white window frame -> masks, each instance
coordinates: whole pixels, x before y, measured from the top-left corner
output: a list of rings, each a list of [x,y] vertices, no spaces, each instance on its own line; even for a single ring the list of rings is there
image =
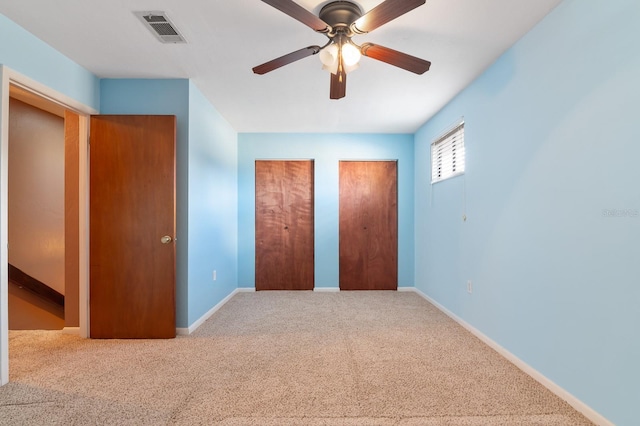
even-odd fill
[[[464,174],[466,163],[464,136],[464,120],[461,120],[451,127],[431,143],[431,184],[437,183],[450,178]]]

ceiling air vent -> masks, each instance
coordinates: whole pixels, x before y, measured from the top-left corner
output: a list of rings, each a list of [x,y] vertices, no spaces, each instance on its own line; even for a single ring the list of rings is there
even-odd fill
[[[166,15],[165,12],[159,11],[146,11],[142,12],[133,12],[150,30],[154,35],[157,38],[164,43],[186,43],[186,41]]]

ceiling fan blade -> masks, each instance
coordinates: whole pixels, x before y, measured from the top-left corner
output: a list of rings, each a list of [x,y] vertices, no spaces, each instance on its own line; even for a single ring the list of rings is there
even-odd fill
[[[417,74],[422,74],[429,70],[431,62],[388,48],[370,43],[364,43],[361,48],[361,53],[365,56],[381,61]]]
[[[288,15],[318,32],[326,33],[331,31],[331,27],[318,17],[301,6],[291,0],[261,0],[264,2]]]
[[[336,100],[342,98],[346,96],[346,73],[342,72],[339,72],[335,74],[331,74],[330,99]]]
[[[368,12],[357,20],[351,25],[351,29],[355,32],[361,34],[370,32],[396,18],[426,3],[426,0],[386,0]]]
[[[280,57],[255,67],[252,69],[254,73],[262,75],[288,64],[289,64],[317,53],[321,50],[319,46],[310,46]]]

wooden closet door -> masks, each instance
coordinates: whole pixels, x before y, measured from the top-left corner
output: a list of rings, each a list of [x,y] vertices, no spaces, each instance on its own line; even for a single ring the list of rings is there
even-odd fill
[[[256,220],[255,229],[256,237],[255,280],[256,290],[312,290],[314,286],[314,220],[313,183],[314,167],[313,161],[266,161],[256,161],[255,169],[256,183]]]
[[[339,278],[341,290],[397,290],[397,284],[397,161],[341,161],[339,173],[340,177],[339,214]]]

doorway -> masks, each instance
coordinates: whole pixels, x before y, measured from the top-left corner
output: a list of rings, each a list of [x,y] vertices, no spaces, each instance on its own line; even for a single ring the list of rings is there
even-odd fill
[[[56,105],[76,115],[78,165],[77,170],[77,191],[70,191],[77,199],[77,235],[78,247],[76,260],[78,273],[78,327],[73,330],[83,337],[88,337],[87,283],[88,279],[88,236],[87,229],[88,193],[87,186],[88,118],[90,114],[97,113],[94,109],[6,67],[0,65],[0,146],[0,263],[2,270],[0,277],[0,386],[9,382],[8,345],[8,267],[8,186],[8,150],[9,100],[11,87],[20,89],[40,102]]]
[[[65,328],[65,294],[70,293],[77,294],[77,279],[74,288],[65,279],[65,165],[65,110],[58,106],[45,109],[35,106],[26,91],[11,85],[9,108],[8,200],[9,276],[9,329],[16,330],[45,329],[52,330]],[[77,314],[74,322],[68,325],[78,327]],[[66,302],[66,309],[72,311],[72,305]],[[77,277],[77,257],[74,268]],[[74,311],[78,310],[76,296]]]

